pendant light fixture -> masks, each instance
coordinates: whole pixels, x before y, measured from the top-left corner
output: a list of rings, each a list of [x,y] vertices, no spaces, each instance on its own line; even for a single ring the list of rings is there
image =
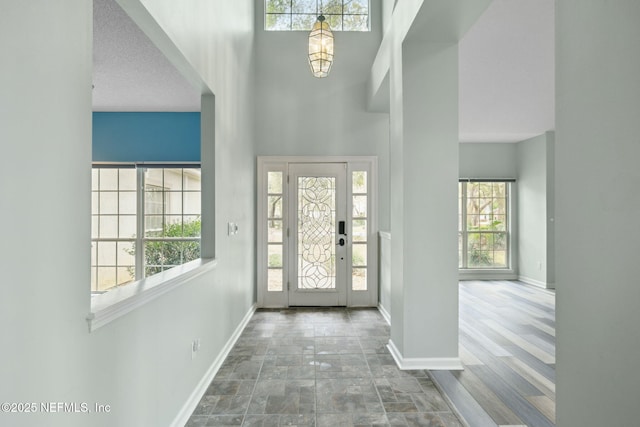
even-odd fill
[[[330,27],[321,12],[316,21],[309,35],[309,44],[308,57],[309,63],[313,76],[320,78],[327,77],[332,65],[334,53],[334,39]]]

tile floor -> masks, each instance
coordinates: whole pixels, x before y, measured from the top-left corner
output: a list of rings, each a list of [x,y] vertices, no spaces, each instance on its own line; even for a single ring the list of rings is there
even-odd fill
[[[326,426],[337,427],[360,426],[415,426],[458,427],[462,425],[445,402],[426,371],[400,371],[386,347],[389,339],[389,326],[376,309],[288,309],[257,311],[221,367],[187,424],[188,427],[205,426]]]

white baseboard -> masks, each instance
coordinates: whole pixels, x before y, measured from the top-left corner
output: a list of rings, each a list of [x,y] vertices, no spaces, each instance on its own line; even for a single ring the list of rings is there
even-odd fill
[[[188,421],[191,415],[195,409],[227,356],[235,344],[256,310],[257,305],[253,304],[223,348],[208,369],[205,374],[180,410],[173,422],[171,423],[171,427],[183,427]]]
[[[517,280],[519,276],[511,270],[476,270],[460,269],[458,275],[459,281],[482,280]]]
[[[404,358],[391,339],[389,343],[387,347],[391,353],[398,366],[402,370],[419,370],[423,369],[428,370],[465,370],[459,357],[449,358]]]
[[[527,277],[528,276],[523,276],[519,275],[517,280],[521,281],[530,285],[531,285],[545,289],[555,289],[555,285]]]
[[[377,308],[383,317],[390,326],[391,323],[391,318],[389,312],[380,304],[379,303]]]

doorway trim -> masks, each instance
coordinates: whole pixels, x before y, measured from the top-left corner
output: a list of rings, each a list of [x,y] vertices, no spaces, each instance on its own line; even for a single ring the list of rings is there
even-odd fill
[[[378,225],[377,221],[378,211],[378,202],[377,157],[373,156],[257,156],[257,163],[257,270],[257,302],[259,307],[272,308],[285,308],[290,306],[289,301],[288,285],[292,280],[289,276],[290,266],[289,247],[292,236],[287,237],[287,230],[291,228],[289,221],[289,193],[286,182],[290,163],[341,163],[347,166],[347,223],[348,235],[351,237],[354,194],[352,182],[353,172],[366,171],[366,255],[366,290],[353,290],[353,256],[351,244],[347,253],[348,264],[346,306],[351,307],[374,307],[378,305]],[[269,194],[274,195],[273,191],[278,191],[282,199],[280,210],[282,217],[274,220],[269,215]],[[273,224],[280,221],[282,241],[277,243],[278,237],[269,244],[269,223]],[[268,177],[270,172],[282,176],[282,189],[268,189]],[[269,264],[269,246],[277,254],[281,255],[281,264]],[[270,273],[275,283],[269,291],[268,286]]]

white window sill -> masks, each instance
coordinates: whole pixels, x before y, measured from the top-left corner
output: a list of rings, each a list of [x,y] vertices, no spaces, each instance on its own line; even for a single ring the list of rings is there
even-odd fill
[[[217,263],[216,259],[198,259],[124,286],[119,287],[101,294],[93,294],[91,298],[91,311],[86,319],[91,332],[113,321],[139,307],[201,275],[215,268]]]
[[[459,280],[515,280],[518,276],[512,268],[499,268],[501,269],[493,268],[488,268],[484,269],[459,269]]]

